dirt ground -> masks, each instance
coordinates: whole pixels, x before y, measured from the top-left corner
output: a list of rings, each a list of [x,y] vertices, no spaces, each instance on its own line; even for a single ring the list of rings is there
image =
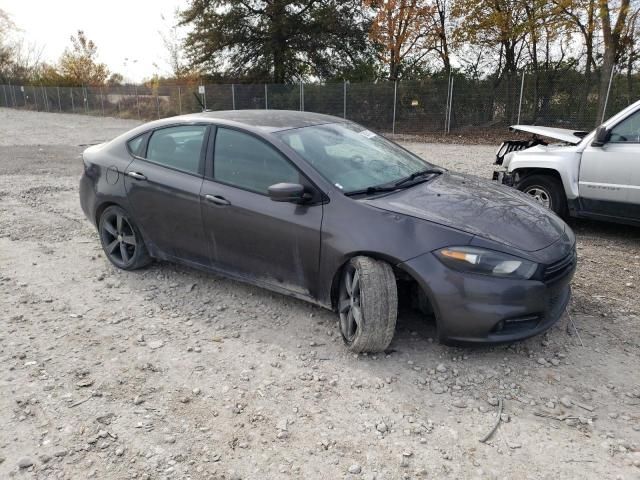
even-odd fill
[[[545,335],[512,345],[477,348],[451,348],[434,343],[434,327],[413,313],[402,312],[395,337],[388,355],[352,355],[343,347],[333,313],[268,291],[163,262],[137,272],[118,272],[102,255],[97,234],[80,210],[77,191],[83,145],[108,139],[136,125],[134,121],[0,109],[0,478],[36,479],[412,479],[435,478],[468,479],[640,479],[640,229],[610,224],[574,221],[580,259],[569,313]],[[433,163],[487,177],[490,173],[495,146],[407,144]],[[479,442],[494,426],[500,398],[503,406],[502,419],[494,436],[486,443]]]

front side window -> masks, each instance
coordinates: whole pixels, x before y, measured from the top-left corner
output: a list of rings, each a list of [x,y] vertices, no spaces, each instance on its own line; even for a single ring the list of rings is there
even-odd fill
[[[201,152],[207,127],[202,125],[189,125],[164,128],[154,131],[148,143],[146,159],[159,164],[180,170],[185,172],[197,174],[199,171]]]
[[[224,128],[217,128],[214,153],[214,178],[221,182],[266,195],[270,186],[279,183],[300,183],[300,175],[295,167],[281,154],[266,143],[251,135],[235,130]]]
[[[615,126],[611,131],[610,139],[609,141],[613,143],[640,143],[640,111],[639,110]]]
[[[382,137],[357,125],[348,123],[337,123],[305,127],[279,132],[277,135],[329,181],[346,193],[354,192],[400,180],[432,166],[421,159]]]

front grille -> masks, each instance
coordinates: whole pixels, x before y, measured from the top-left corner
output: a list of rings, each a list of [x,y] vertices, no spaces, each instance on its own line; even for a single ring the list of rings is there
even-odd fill
[[[544,271],[543,276],[543,280],[546,282],[554,280],[563,276],[568,272],[573,269],[577,261],[577,254],[574,248],[567,256],[560,260],[547,266]]]

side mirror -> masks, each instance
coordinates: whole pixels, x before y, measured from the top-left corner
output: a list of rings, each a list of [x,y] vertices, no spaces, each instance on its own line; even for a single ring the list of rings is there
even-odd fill
[[[591,146],[596,146],[600,147],[604,145],[609,141],[610,135],[610,131],[605,127],[601,126],[597,128],[595,136]]]
[[[268,193],[271,200],[279,202],[291,202],[298,203],[304,201],[308,197],[303,186],[299,184],[289,183],[280,183],[272,185],[268,189]]]

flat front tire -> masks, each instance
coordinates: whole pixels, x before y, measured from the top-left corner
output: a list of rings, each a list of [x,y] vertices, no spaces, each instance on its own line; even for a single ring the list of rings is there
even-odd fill
[[[120,207],[116,206],[110,206],[104,211],[100,217],[98,229],[103,250],[109,261],[115,266],[124,270],[134,270],[145,266],[149,264],[151,260],[141,235],[134,222],[126,211]]]
[[[343,269],[339,290],[338,311],[340,318],[340,332],[347,347],[353,352],[380,352],[385,350],[390,344],[395,332],[398,302],[396,280],[391,266],[385,262],[368,257],[359,256],[350,260]]]

